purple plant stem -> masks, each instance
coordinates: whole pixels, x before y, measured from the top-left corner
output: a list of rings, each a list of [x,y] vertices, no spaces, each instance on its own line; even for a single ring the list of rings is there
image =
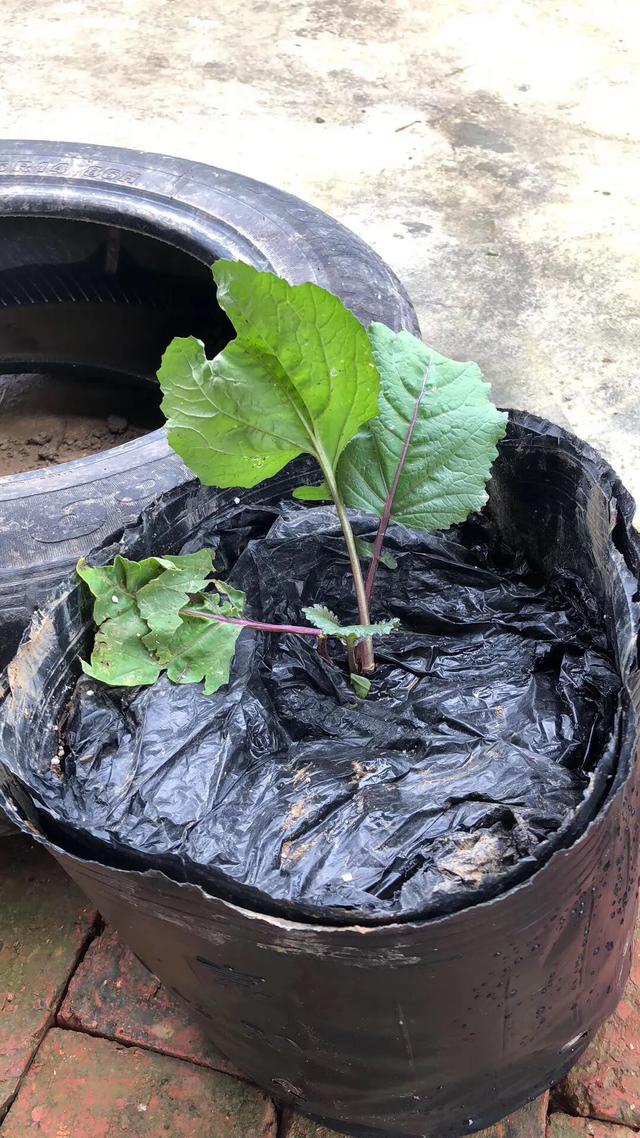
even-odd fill
[[[322,637],[326,635],[321,629],[311,627],[268,623],[242,618],[235,618],[189,608],[180,609],[181,615],[189,616],[200,619],[214,621],[221,623],[252,628],[256,630],[271,633],[290,633],[318,637]]]
[[[373,546],[372,558],[365,585],[365,593],[367,602],[369,606],[374,586],[380,558],[387,529],[390,522],[394,500],[405,463],[417,421],[421,403],[425,393],[431,368],[430,363],[425,373],[421,389],[416,399],[412,416],[404,442],[403,447],[393,480],[386,499],[380,523]]]

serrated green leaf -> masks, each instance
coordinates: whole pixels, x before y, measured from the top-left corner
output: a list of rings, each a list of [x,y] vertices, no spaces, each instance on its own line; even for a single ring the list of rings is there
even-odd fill
[[[233,322],[238,336],[213,360],[207,361],[202,343],[192,338],[174,340],[165,353],[158,376],[165,397],[161,406],[166,416],[169,442],[205,485],[253,487],[273,475],[301,453],[311,454],[332,472],[344,448],[361,425],[378,412],[379,379],[367,333],[337,297],[310,283],[296,286],[240,262],[218,261],[213,270],[218,289],[217,300]]]
[[[118,556],[112,565],[93,568],[80,561],[76,570],[96,596],[95,607],[101,618],[90,663],[82,662],[83,672],[102,682],[116,686],[141,686],[153,683],[164,668],[175,683],[205,682],[205,694],[211,694],[228,680],[236,643],[241,627],[184,616],[183,608],[189,601],[208,612],[235,617],[242,614],[245,598],[243,592],[221,581],[208,582],[213,563],[211,551],[203,550],[196,553],[173,557],[149,558],[137,563]],[[215,594],[200,592],[210,583],[216,588]]]
[[[505,433],[507,416],[495,408],[490,399],[490,389],[476,363],[458,363],[443,357],[406,331],[396,333],[379,323],[369,329],[374,355],[381,379],[380,416],[360,431],[346,449],[338,465],[337,481],[348,506],[382,516],[414,410],[427,376],[427,380],[408,454],[398,485],[391,518],[414,529],[428,531],[444,529],[482,507],[487,499],[485,487],[497,452],[497,443]]]
[[[112,686],[138,687],[155,683],[162,668],[148,651],[142,640],[149,628],[134,607],[111,618],[106,620],[96,634],[90,662],[80,661],[84,673],[99,681]]]
[[[306,607],[302,610],[312,626],[319,628],[326,635],[346,640],[359,641],[375,635],[385,635],[393,632],[399,627],[399,620],[396,618],[370,625],[341,625],[336,615],[324,606],[318,604]]]
[[[207,360],[203,344],[194,338],[172,340],[163,357],[158,379],[164,393],[162,409],[166,417],[169,444],[204,484],[225,487],[253,486],[273,476],[303,451],[307,437],[283,389],[271,381],[267,364],[261,365],[241,343],[234,341],[213,361]]]
[[[209,621],[183,615],[180,626],[173,634],[150,632],[144,639],[144,644],[165,670],[170,680],[178,685],[204,681],[204,695],[212,695],[228,681],[237,639],[242,630],[241,626]],[[209,611],[216,611],[216,607],[211,606]]]
[[[169,633],[178,628],[181,622],[180,609],[188,602],[190,595],[201,592],[206,586],[213,567],[213,558],[210,550],[202,550],[195,553],[172,558],[163,558],[160,563],[169,564],[167,568],[137,591],[136,597],[139,613],[152,631]]]
[[[163,566],[159,558],[152,557],[139,562],[133,562],[121,556],[117,556],[111,565],[94,567],[88,566],[84,558],[79,559],[76,568],[77,575],[85,582],[96,599],[94,606],[94,621],[100,626],[106,619],[120,615],[134,607],[136,591],[155,577]]]
[[[362,699],[366,699],[370,691],[372,680],[355,672],[350,674],[350,683],[356,695]]]
[[[189,594],[203,589],[212,569],[212,556],[210,551],[205,550],[192,554],[167,557],[151,557],[135,562],[118,555],[110,565],[89,567],[83,557],[77,564],[76,571],[95,597],[94,620],[99,627],[106,620],[120,615],[135,607],[146,620],[148,614],[161,623],[168,619],[175,628],[179,620],[176,616],[178,609],[185,604]]]
[[[361,560],[371,560],[374,548],[373,543],[367,542],[360,538],[356,538],[356,549]],[[398,562],[391,552],[383,549],[380,555],[379,560],[382,565],[391,570],[397,569]]]

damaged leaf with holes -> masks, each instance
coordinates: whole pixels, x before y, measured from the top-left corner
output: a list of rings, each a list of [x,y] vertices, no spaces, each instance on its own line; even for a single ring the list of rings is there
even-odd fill
[[[183,615],[182,611],[188,603],[198,604],[205,611],[221,617],[240,618],[244,610],[244,595],[213,578],[213,559],[210,551],[203,550],[196,553],[173,557],[151,557],[136,563],[119,555],[110,566],[90,567],[82,558],[76,570],[94,595],[94,618],[98,628],[90,662],[82,661],[83,672],[95,679],[113,686],[134,687],[154,683],[164,669],[174,683],[204,682],[204,693],[212,694],[228,681],[236,643],[241,627],[234,624],[205,621]]]

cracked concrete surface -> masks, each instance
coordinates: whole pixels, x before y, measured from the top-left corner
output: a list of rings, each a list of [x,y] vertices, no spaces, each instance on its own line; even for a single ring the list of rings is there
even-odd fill
[[[4,77],[0,129],[5,136],[80,140],[146,148],[211,162],[275,183],[321,206],[357,231],[388,260],[405,282],[417,307],[426,339],[446,354],[474,358],[482,365],[500,402],[540,412],[577,432],[605,453],[640,499],[640,386],[636,356],[640,340],[640,223],[638,219],[640,68],[640,16],[633,0],[608,5],[581,0],[208,0],[3,0],[0,34]]]

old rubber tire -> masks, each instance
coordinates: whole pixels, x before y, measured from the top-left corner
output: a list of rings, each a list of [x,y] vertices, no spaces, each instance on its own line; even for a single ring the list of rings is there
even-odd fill
[[[67,143],[0,141],[0,372],[19,374],[60,370],[83,381],[95,375],[114,383],[151,384],[164,347],[173,335],[195,332],[217,350],[231,335],[225,316],[211,304],[210,263],[221,256],[244,260],[287,277],[293,283],[312,280],[338,294],[364,323],[376,320],[417,331],[416,315],[400,283],[381,259],[356,236],[321,211],[288,194],[248,178],[199,163],[135,151]],[[0,667],[10,660],[32,610],[82,553],[137,516],[146,501],[184,479],[186,470],[169,449],[163,430],[158,430],[139,439],[92,456],[49,468],[0,478]]]

